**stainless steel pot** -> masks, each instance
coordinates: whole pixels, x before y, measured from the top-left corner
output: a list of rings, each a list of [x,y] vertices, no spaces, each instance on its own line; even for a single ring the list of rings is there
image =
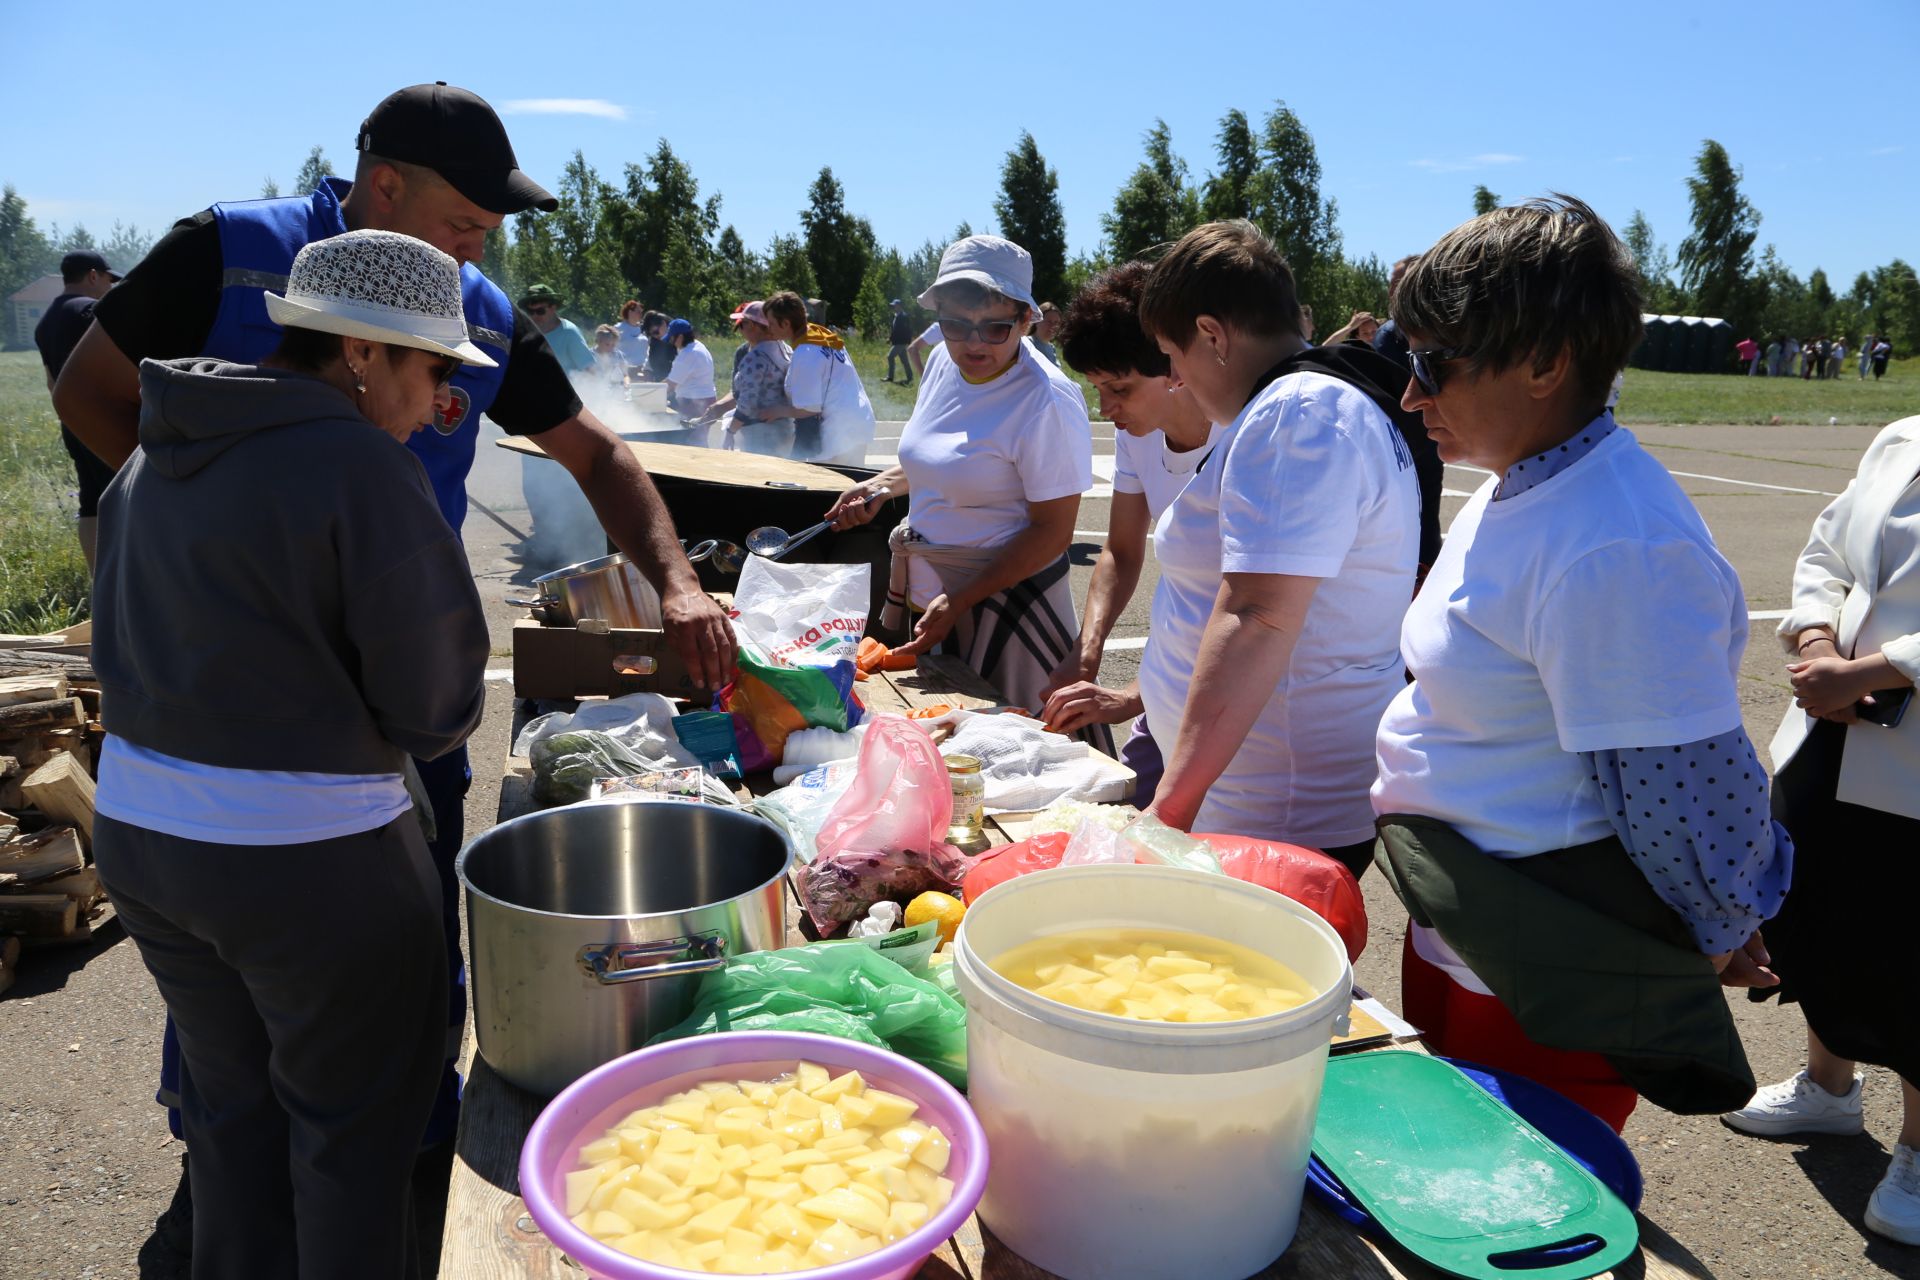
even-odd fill
[[[509,599],[507,604],[535,609],[550,626],[576,626],[584,619],[601,619],[613,628],[661,628],[662,610],[658,594],[622,552],[560,568],[532,579],[539,594],[533,599]]]
[[[467,900],[471,983],[478,1050],[504,1079],[548,1097],[593,1068],[636,1048],[689,1013],[699,977],[743,952],[779,948],[785,938],[784,875],[790,855],[787,840],[771,822],[743,811],[676,801],[589,802],[531,814],[500,824],[467,844],[455,864]]]

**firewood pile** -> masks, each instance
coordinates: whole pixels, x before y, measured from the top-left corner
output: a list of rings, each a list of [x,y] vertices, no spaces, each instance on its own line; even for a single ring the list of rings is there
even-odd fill
[[[85,943],[113,917],[91,859],[94,811],[94,769],[100,738],[100,690],[90,662],[90,623],[59,634],[43,636],[0,635],[0,993],[13,984],[22,952],[41,947]]]

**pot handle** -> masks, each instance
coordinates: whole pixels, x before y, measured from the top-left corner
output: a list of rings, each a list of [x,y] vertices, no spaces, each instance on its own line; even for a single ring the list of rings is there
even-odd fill
[[[603,985],[614,985],[633,981],[710,972],[723,966],[726,961],[727,943],[723,935],[711,934],[637,943],[591,944],[580,949],[577,959],[582,971]],[[636,961],[691,952],[695,958],[642,967],[627,967]]]

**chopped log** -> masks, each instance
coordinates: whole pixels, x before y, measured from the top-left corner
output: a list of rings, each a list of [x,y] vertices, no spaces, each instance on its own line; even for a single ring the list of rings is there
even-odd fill
[[[15,811],[25,807],[25,801],[21,789],[24,775],[12,777],[0,777],[0,808]]]
[[[0,677],[0,707],[23,703],[56,700],[69,697],[69,680],[63,672],[54,672],[43,675]]]
[[[89,866],[67,875],[35,885],[32,891],[38,894],[64,894],[75,901],[82,919],[95,903],[102,901],[106,896],[96,868]]]
[[[0,755],[0,778],[9,778],[15,776],[21,772],[22,768],[20,760],[14,755]]]
[[[14,736],[47,729],[78,728],[86,723],[84,709],[78,698],[68,697],[0,707],[0,736]]]
[[[100,713],[101,705],[101,692],[97,687],[85,686],[72,687],[72,695],[80,699],[90,720],[97,721]]]
[[[16,876],[21,886],[33,885],[40,881],[67,875],[86,866],[80,836],[73,827],[62,826],[48,829],[26,837],[18,838],[0,847],[0,872]]]
[[[98,684],[89,655],[31,650],[0,650],[0,676],[8,677],[41,675],[56,672],[66,674],[70,681]]]
[[[75,899],[64,894],[0,894],[0,932],[17,933],[27,937],[50,938],[65,938],[73,933],[80,919],[78,904]]]
[[[95,783],[75,757],[63,753],[42,764],[20,782],[23,798],[53,821],[68,823],[79,829],[87,846],[92,846]]]

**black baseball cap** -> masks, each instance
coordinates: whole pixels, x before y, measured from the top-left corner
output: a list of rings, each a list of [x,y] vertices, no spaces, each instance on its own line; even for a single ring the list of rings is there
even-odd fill
[[[61,261],[61,274],[64,281],[74,281],[82,278],[90,271],[96,270],[106,274],[111,280],[118,281],[122,276],[110,267],[103,255],[97,252],[83,250],[70,252],[64,255]]]
[[[466,198],[490,212],[507,215],[534,208],[553,212],[558,199],[521,171],[503,125],[488,103],[470,91],[437,82],[407,87],[384,99],[363,122],[355,145],[358,151],[433,169]]]

